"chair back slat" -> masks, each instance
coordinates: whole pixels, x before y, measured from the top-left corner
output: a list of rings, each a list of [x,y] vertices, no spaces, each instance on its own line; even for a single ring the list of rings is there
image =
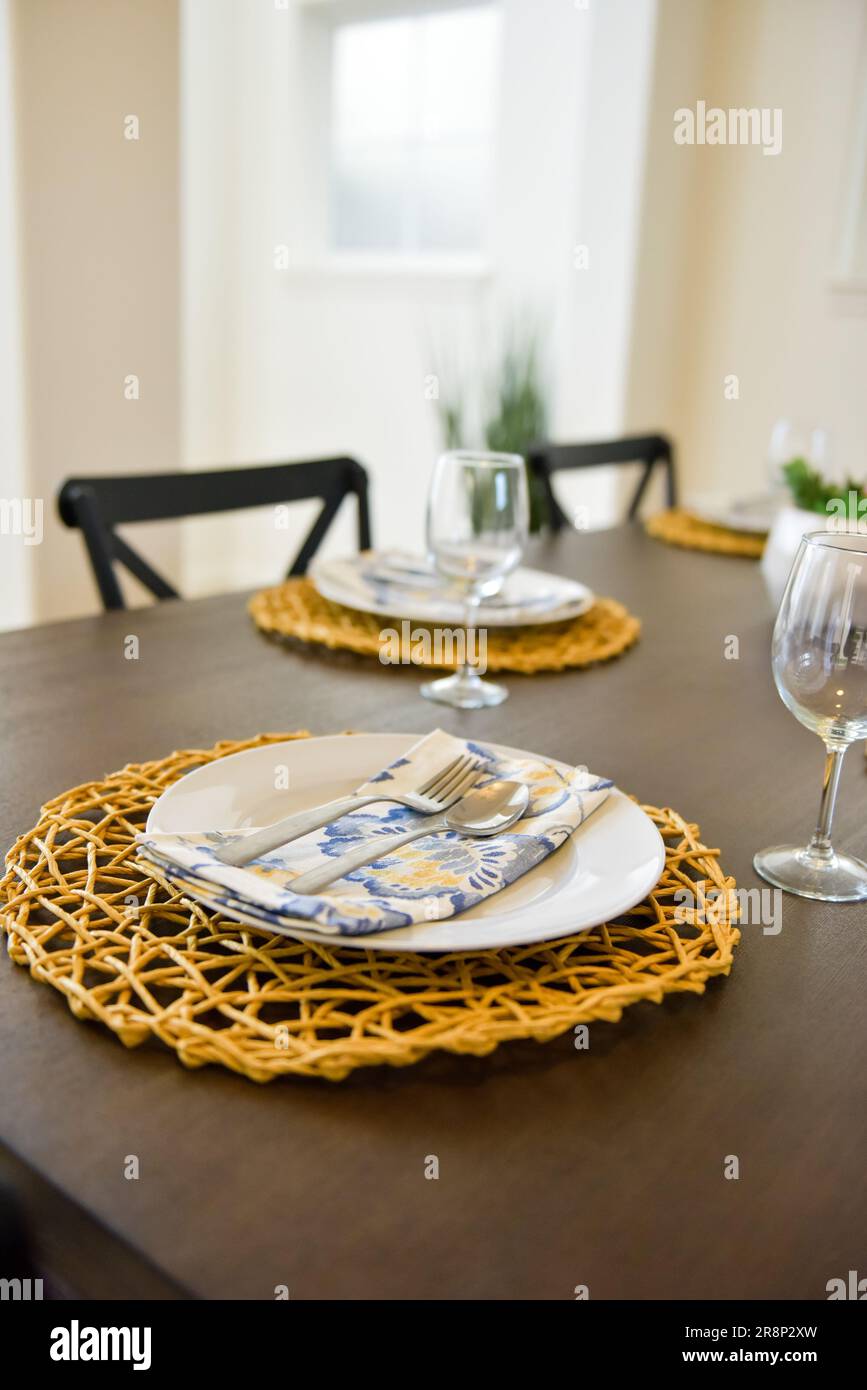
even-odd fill
[[[122,564],[160,601],[178,596],[176,590],[114,530],[120,524],[184,518],[320,498],[323,505],[287,573],[304,574],[347,494],[357,498],[359,547],[366,550],[371,545],[367,472],[357,460],[344,456],[308,461],[194,472],[75,477],[65,481],[58,496],[58,510],[65,525],[81,530],[104,606],[109,610],[126,607],[113,564]]]
[[[676,506],[677,494],[673,447],[666,435],[632,436],[613,440],[574,444],[540,444],[533,447],[528,454],[529,467],[539,482],[547,503],[550,529],[557,531],[571,524],[555,495],[552,482],[553,475],[560,471],[634,464],[642,464],[642,472],[628,509],[628,519],[636,518],[654,468],[658,465],[664,470],[667,506]]]
[[[141,556],[118,535],[113,532],[112,539],[112,547],[115,560],[120,563],[160,600],[179,597],[177,591]]]

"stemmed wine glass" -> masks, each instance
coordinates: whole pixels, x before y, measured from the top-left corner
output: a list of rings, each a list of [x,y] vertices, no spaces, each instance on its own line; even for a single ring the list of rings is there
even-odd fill
[[[808,426],[798,421],[784,418],[776,421],[771,433],[767,455],[768,478],[772,492],[785,492],[784,466],[796,458],[802,458],[821,472],[827,474],[831,464],[832,443],[830,431],[822,425]]]
[[[803,537],[784,594],[773,634],[772,665],[777,689],[786,707],[825,742],[826,759],[819,819],[814,835],[806,846],[783,845],[763,850],[754,857],[754,867],[768,882],[801,896],[829,901],[854,901],[867,898],[867,863],[834,850],[831,841],[831,825],[844,753],[851,743],[867,737],[867,537],[852,533],[812,532]]]
[[[507,688],[484,680],[468,659],[480,601],[498,592],[506,575],[518,565],[527,539],[529,511],[528,492],[524,459],[517,455],[460,450],[443,453],[435,465],[428,501],[426,525],[428,552],[439,573],[462,590],[465,611],[466,643],[463,662],[455,674],[423,684],[422,693],[426,698],[464,709],[497,705],[507,698]]]

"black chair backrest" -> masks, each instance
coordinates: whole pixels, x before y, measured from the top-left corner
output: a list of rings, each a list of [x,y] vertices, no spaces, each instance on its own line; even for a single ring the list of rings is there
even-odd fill
[[[628,519],[635,519],[655,465],[659,464],[665,472],[667,505],[676,506],[677,491],[674,464],[674,451],[670,440],[661,435],[648,435],[598,442],[567,445],[543,444],[534,446],[528,454],[528,463],[533,475],[538,481],[547,503],[550,528],[556,532],[572,524],[555,497],[551,478],[557,471],[639,463],[644,466],[636,490],[629,506]]]
[[[371,546],[367,472],[359,462],[346,456],[309,461],[196,472],[161,473],[70,478],[64,482],[58,497],[59,514],[66,525],[81,530],[105,609],[122,609],[126,606],[113,564],[121,563],[159,600],[178,597],[176,590],[115,532],[118,524],[172,519],[319,498],[324,505],[288,571],[288,575],[303,575],[333,520],[345,495],[354,494],[358,502],[358,548],[367,549]]]

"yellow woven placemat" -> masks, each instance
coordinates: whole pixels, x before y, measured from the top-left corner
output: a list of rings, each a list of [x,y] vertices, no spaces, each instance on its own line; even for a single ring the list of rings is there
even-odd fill
[[[645,806],[667,844],[664,874],[653,893],[633,911],[606,925],[552,943],[490,952],[425,955],[332,947],[270,935],[211,913],[141,869],[134,856],[134,837],[157,797],[182,774],[229,753],[306,734],[272,734],[136,764],[61,794],[43,807],[38,823],[11,848],[0,890],[0,915],[12,960],[64,994],[75,1017],[100,1022],[130,1047],[158,1038],[190,1068],[216,1062],[259,1082],[295,1073],[338,1081],[360,1066],[410,1064],[437,1050],[483,1056],[508,1039],[532,1038],[542,1042],[592,1020],[617,1021],[627,1005],[679,992],[701,993],[709,977],[729,972],[737,942],[735,881],[718,866],[718,851],[702,844],[699,829],[672,810]],[[695,895],[695,910],[674,895],[683,888]]]
[[[401,620],[364,613],[329,601],[320,595],[308,578],[296,578],[255,594],[248,607],[256,626],[271,636],[349,650],[361,655],[378,657],[382,648],[382,632],[389,628],[400,634],[402,661],[443,669],[452,669],[455,661],[439,658],[432,625],[413,621],[410,630],[412,641],[406,642],[401,631]],[[637,641],[641,625],[639,620],[613,598],[598,598],[588,613],[566,622],[518,628],[488,628],[487,633],[487,670],[530,674],[585,666],[616,657]],[[429,660],[418,662],[418,652],[426,646],[415,635],[422,633],[432,634]]]
[[[683,510],[675,508],[658,513],[647,520],[645,526],[649,535],[667,543],[685,548],[749,558],[761,558],[767,538],[764,534],[738,531],[709,523]]]

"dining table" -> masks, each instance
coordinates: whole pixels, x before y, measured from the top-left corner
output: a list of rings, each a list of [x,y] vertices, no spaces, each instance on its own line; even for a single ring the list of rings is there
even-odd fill
[[[274,1299],[277,1288],[300,1300],[439,1299],[632,1299],[826,1299],[827,1281],[864,1267],[867,1244],[867,908],[782,897],[779,931],[745,919],[729,977],[710,980],[705,991],[631,1005],[617,1022],[592,1022],[586,1048],[568,1031],[549,1042],[514,1041],[483,1057],[437,1053],[411,1067],[362,1067],[341,1082],[295,1077],[260,1085],[215,1065],[191,1070],[157,1042],[128,1049],[100,1025],[76,1021],[62,996],[4,958],[0,970],[0,1172],[21,1198],[41,1265],[56,1287],[84,1298]],[[678,810],[742,888],[766,888],[751,867],[759,847],[809,837],[819,805],[823,747],[781,704],[769,664],[774,608],[756,562],[665,546],[634,525],[531,539],[527,564],[579,580],[623,603],[642,620],[641,640],[617,659],[585,669],[503,677],[511,696],[499,708],[461,712],[420,698],[421,670],[265,638],[248,618],[246,593],[164,602],[0,635],[0,840],[7,849],[55,794],[130,763],[268,731],[449,733],[531,750],[603,774],[641,802]],[[840,789],[834,839],[850,852],[867,857],[867,773],[861,744],[850,750]],[[127,659],[129,634],[138,636],[138,659]]]

